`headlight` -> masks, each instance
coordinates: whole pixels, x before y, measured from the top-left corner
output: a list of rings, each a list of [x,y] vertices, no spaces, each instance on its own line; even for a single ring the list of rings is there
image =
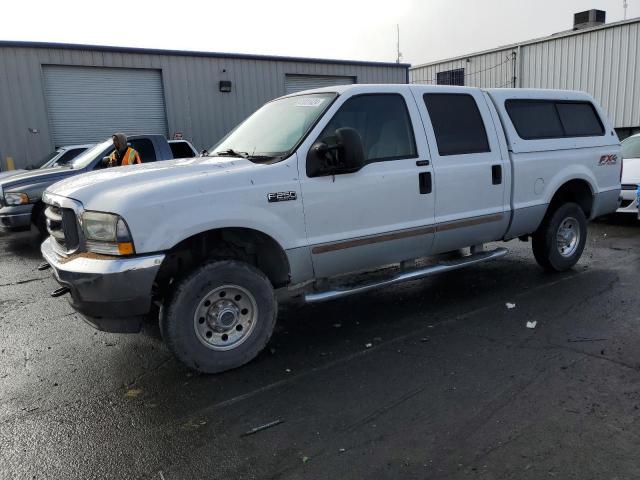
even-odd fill
[[[114,214],[90,211],[87,211],[82,214],[82,226],[86,242],[87,250],[91,252],[110,255],[130,255],[135,253],[133,242],[129,229],[125,221],[119,216]]]
[[[29,198],[27,194],[23,193],[6,193],[4,198],[6,204],[12,206],[28,204],[29,202]]]

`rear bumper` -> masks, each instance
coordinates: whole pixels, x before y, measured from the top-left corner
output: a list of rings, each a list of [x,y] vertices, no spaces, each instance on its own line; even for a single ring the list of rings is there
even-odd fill
[[[54,276],[59,283],[70,290],[69,301],[73,308],[80,313],[89,324],[100,330],[119,333],[131,333],[140,331],[143,319],[150,312],[152,297],[152,287],[161,264],[164,259],[164,254],[107,259],[92,258],[81,254],[65,258],[58,255],[51,245],[52,239],[48,238],[41,246],[42,255],[52,268]]]

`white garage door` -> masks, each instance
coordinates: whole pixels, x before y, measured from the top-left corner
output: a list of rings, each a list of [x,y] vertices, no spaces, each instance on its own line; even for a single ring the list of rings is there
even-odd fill
[[[98,141],[120,131],[128,135],[150,133],[167,134],[167,125],[161,75],[160,70],[88,67],[54,66],[43,66],[45,94],[54,144],[60,146]]]
[[[286,94],[290,94],[305,90],[319,88],[356,83],[355,82],[355,78],[348,76],[321,76],[301,75],[285,74],[285,88]]]

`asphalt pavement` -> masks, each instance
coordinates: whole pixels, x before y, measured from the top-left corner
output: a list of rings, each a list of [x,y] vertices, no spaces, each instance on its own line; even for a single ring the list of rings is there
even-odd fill
[[[57,287],[49,272],[36,271],[40,260],[37,239],[31,234],[0,236],[0,479],[365,479],[542,479],[640,479],[640,223],[616,218],[590,225],[588,244],[582,259],[574,269],[562,274],[546,274],[536,265],[528,243],[514,241],[504,244],[511,252],[501,259],[434,277],[328,303],[309,305],[282,304],[275,333],[266,350],[246,367],[215,376],[194,375],[175,360],[154,334],[117,335],[98,332],[81,321],[64,299],[48,296]]]

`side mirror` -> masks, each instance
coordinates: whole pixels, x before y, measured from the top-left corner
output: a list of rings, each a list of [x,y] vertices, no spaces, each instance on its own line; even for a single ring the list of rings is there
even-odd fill
[[[355,129],[346,127],[335,130],[336,146],[330,146],[320,140],[313,144],[308,153],[306,169],[308,177],[313,177],[340,174],[353,173],[360,170],[365,164],[364,146],[359,133]]]

